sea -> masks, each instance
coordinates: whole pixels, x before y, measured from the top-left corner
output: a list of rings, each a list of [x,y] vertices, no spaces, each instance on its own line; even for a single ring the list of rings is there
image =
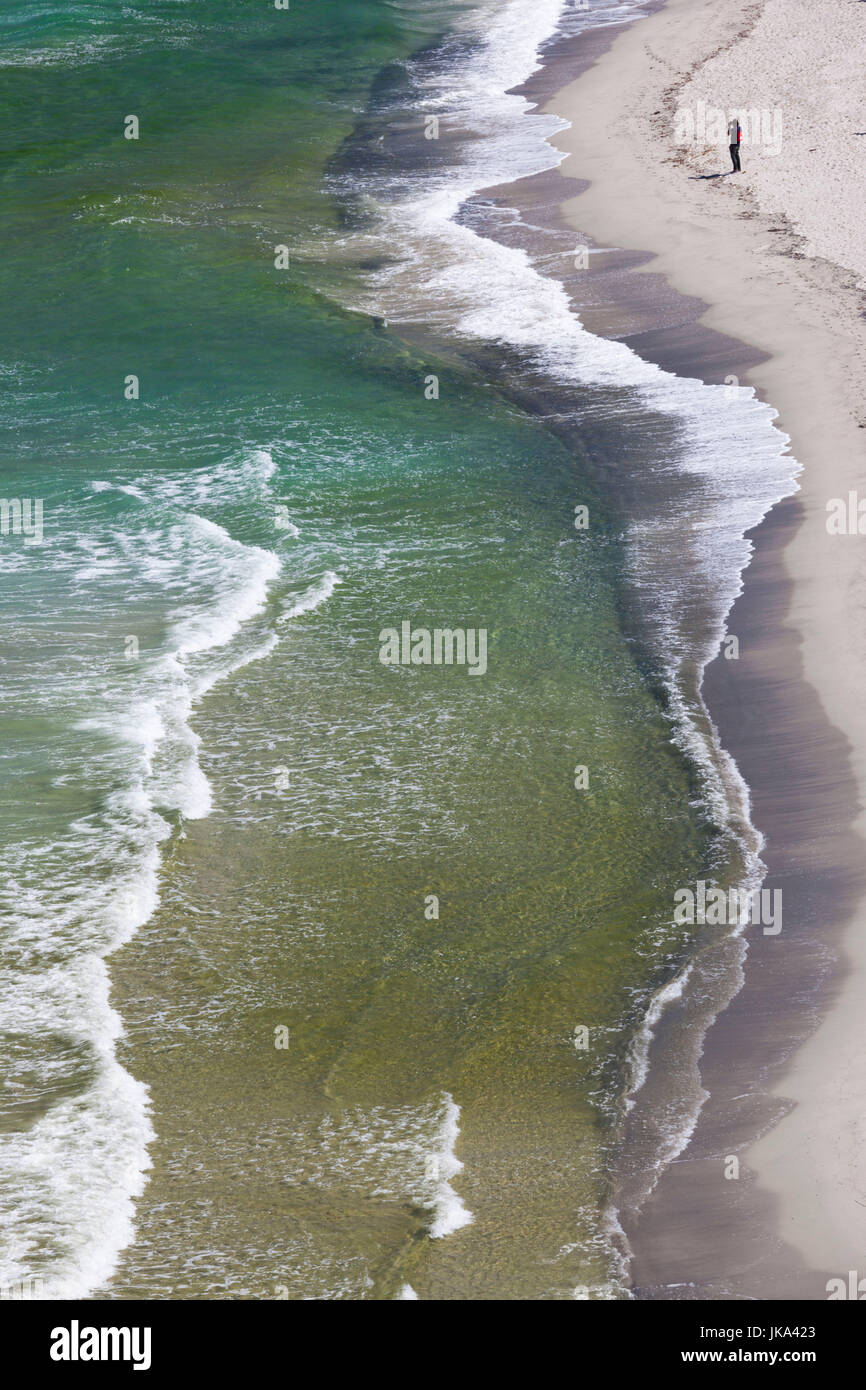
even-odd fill
[[[697,882],[757,886],[764,866],[746,784],[721,745],[699,690],[752,551],[746,534],[797,481],[786,439],[755,395],[673,374],[585,328],[560,275],[573,247],[533,252],[502,228],[527,216],[484,191],[557,168],[559,118],[541,114],[520,90],[557,41],[647,14],[634,0],[292,0],[284,8],[263,0],[12,0],[0,16],[3,215],[0,221],[0,768],[0,1294],[58,1299],[552,1300],[629,1298],[629,1220],[688,1139],[704,1099],[698,1064],[705,1029],[741,981],[749,929],[712,930],[675,921],[674,893]],[[403,626],[487,644],[485,663],[431,661],[422,641],[397,662],[383,661],[384,635]]]

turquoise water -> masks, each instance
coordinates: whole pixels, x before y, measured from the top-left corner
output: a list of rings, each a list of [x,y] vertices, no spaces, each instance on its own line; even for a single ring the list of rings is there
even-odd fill
[[[4,945],[0,1283],[41,1277],[50,1296],[374,1298],[570,1298],[578,1285],[612,1297],[624,1290],[608,1212],[630,1048],[652,992],[676,972],[687,941],[669,922],[673,889],[722,859],[716,834],[623,617],[626,528],[578,441],[570,448],[448,340],[398,337],[368,304],[371,219],[350,138],[416,70],[398,65],[411,54],[470,52],[495,6],[293,3],[292,8],[152,2],[135,5],[17,6],[4,17],[2,294],[3,494],[43,501],[43,540],[2,536]],[[488,670],[381,664],[379,633],[402,624],[487,630]],[[590,506],[589,531],[574,528],[576,505]],[[140,139],[123,139],[127,115],[139,116]]]

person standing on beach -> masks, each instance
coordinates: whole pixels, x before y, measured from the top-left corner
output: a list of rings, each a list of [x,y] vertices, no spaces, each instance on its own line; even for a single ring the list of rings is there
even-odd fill
[[[732,172],[741,172],[741,167],[739,153],[739,149],[741,138],[741,128],[738,118],[734,116],[729,123],[728,128],[729,146],[732,163]]]

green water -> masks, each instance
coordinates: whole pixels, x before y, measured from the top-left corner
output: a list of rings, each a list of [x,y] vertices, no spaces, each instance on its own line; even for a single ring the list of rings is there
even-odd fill
[[[356,446],[349,492],[343,465],[316,470],[315,502],[304,504],[317,445],[304,445],[280,473],[297,523],[338,515],[332,558],[347,580],[323,609],[299,619],[271,658],[215,692],[197,720],[208,772],[222,783],[218,812],[191,827],[168,866],[169,901],[115,966],[121,1012],[132,1030],[131,1064],[173,1119],[170,1136],[159,1122],[158,1165],[127,1274],[133,1289],[152,1290],[154,1251],[161,1251],[159,1289],[186,1297],[203,1291],[195,1252],[228,1237],[227,1249],[208,1260],[211,1286],[262,1297],[284,1284],[294,1297],[329,1295],[346,1280],[345,1296],[388,1297],[405,1276],[422,1297],[536,1297],[609,1277],[605,1250],[554,1255],[591,1234],[604,1194],[605,1133],[597,1101],[614,1082],[635,1000],[662,948],[650,944],[664,918],[671,877],[690,873],[701,846],[685,804],[684,775],[616,625],[612,546],[578,537],[570,525],[575,463],[540,430],[460,386],[459,402],[428,404],[390,379],[383,414],[401,421],[402,466],[394,468],[395,423]],[[333,1144],[331,1172],[316,1127],[328,1115],[355,1129],[376,1109],[420,1106],[444,1089],[463,1107],[460,1190],[477,1221],[441,1243],[423,1239],[426,1215],[397,1182],[384,1198],[390,1161],[381,1155],[349,1161],[346,1142]],[[450,615],[490,630],[489,672],[474,679],[463,670],[381,667],[377,631],[406,615],[431,626]],[[589,764],[589,790],[573,789],[576,763]],[[574,1049],[576,1026],[590,1027],[590,1050]],[[425,897],[439,895],[439,920],[425,920]],[[291,1030],[288,1052],[273,1047],[279,1024]],[[290,768],[290,787],[274,790],[279,767]],[[171,1026],[157,1014],[166,995],[172,1000]],[[308,1268],[308,1241],[324,1268]],[[418,1187],[424,1158],[409,1166]]]
[[[107,807],[133,774],[121,712],[158,695],[157,663],[177,647],[177,623],[226,602],[217,539],[199,552],[184,529],[191,513],[223,527],[238,588],[262,552],[280,555],[283,569],[234,641],[280,641],[215,684],[190,716],[214,808],[194,819],[171,799],[171,758],[151,799],[172,832],[162,845],[159,907],[111,960],[112,1000],[128,1031],[118,1056],[152,1097],[152,1170],[114,1276],[90,1286],[111,1297],[394,1298],[406,1282],[423,1298],[570,1298],[576,1285],[617,1290],[617,1265],[602,1225],[628,1044],[653,988],[672,973],[681,945],[668,924],[673,888],[698,876],[708,848],[687,773],[621,624],[622,520],[607,513],[582,458],[446,353],[432,357],[337,303],[350,271],[333,246],[341,222],[322,178],[385,64],[432,40],[452,13],[374,3],[294,4],[288,15],[222,0],[203,6],[150,3],[115,16],[113,6],[82,5],[46,24],[37,8],[14,29],[13,57],[39,50],[50,59],[6,69],[1,113],[7,154],[0,273],[3,301],[5,492],[45,498],[46,546],[13,549],[3,611],[14,676],[7,691],[8,777],[0,812],[9,845],[57,845],[44,861],[21,855],[46,948],[21,971],[70,965],[79,933],[98,954],[116,942],[85,908],[51,936],[80,879],[105,887],[135,864],[137,821],[99,858]],[[378,634],[407,620],[419,626],[487,629],[488,671],[381,665]],[[42,1103],[8,1124],[22,1133],[64,1093],[86,1098],[99,1058],[82,1039],[82,1067],[61,1064],[76,1036],[73,1008],[53,1019],[59,1045]],[[446,1096],[459,1108],[458,1172],[448,1182],[474,1220],[439,1239],[429,1233],[442,1204]],[[75,1256],[76,1223],[49,1241],[54,1208],[38,1213],[30,1274]],[[287,615],[330,571],[341,580],[318,606]],[[275,472],[244,481],[244,462],[266,452]],[[86,812],[92,864],[69,829]],[[13,1150],[3,1180],[11,1194],[22,1180]],[[589,533],[572,526],[579,502],[592,508]],[[274,245],[290,246],[290,270],[274,269]],[[122,138],[128,113],[141,117],[140,140]],[[440,399],[424,399],[427,373],[440,375]],[[140,378],[140,400],[123,399],[127,374]],[[589,768],[589,788],[575,789],[575,766]],[[94,479],[137,492],[91,489]],[[142,654],[123,659],[130,634]]]

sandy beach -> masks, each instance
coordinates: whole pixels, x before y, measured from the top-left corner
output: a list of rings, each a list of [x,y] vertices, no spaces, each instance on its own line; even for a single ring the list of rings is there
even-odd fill
[[[753,389],[776,409],[802,469],[800,494],[780,505],[754,533],[755,556],[729,625],[742,641],[739,663],[715,662],[704,686],[711,712],[752,791],[754,821],[765,836],[768,874],[785,888],[786,928],[777,940],[757,939],[750,949],[745,989],[709,1034],[700,1074],[711,1095],[688,1147],[667,1172],[629,1237],[634,1253],[632,1277],[639,1296],[823,1299],[828,1278],[866,1273],[866,1070],[862,1065],[866,956],[863,856],[866,750],[860,693],[866,679],[864,550],[857,534],[830,534],[827,507],[862,488],[866,451],[864,298],[866,243],[862,228],[866,120],[858,94],[866,15],[857,0],[736,0],[721,10],[709,0],[670,0],[662,9],[620,31],[589,69],[548,97],[546,108],[571,123],[554,141],[568,155],[555,177],[564,178],[562,216],[595,245],[631,253],[626,280],[585,296],[582,317],[590,329],[625,338],[635,349],[683,374]],[[743,113],[742,173],[731,175],[725,126],[714,113]],[[722,1160],[733,1153],[741,1160],[741,1183],[723,1181]],[[562,82],[568,70],[570,56],[552,68]]]

